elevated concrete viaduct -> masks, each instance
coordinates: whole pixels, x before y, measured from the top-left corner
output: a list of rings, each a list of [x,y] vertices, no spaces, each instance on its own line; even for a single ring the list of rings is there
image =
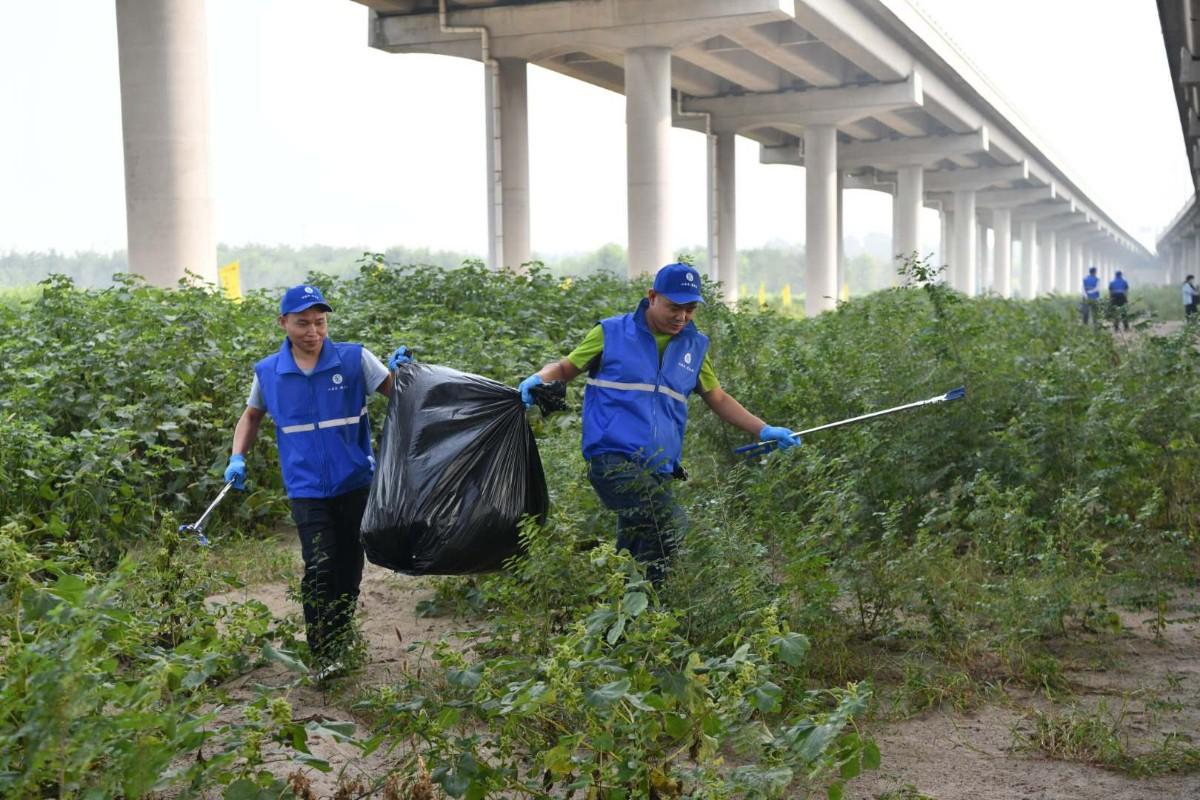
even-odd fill
[[[762,162],[804,166],[807,311],[812,314],[834,307],[840,280],[840,191],[846,187],[876,188],[894,195],[893,251],[906,255],[920,249],[920,208],[931,205],[941,210],[952,286],[972,294],[986,290],[1028,296],[1045,290],[1074,291],[1085,262],[1114,267],[1148,257],[1148,253],[1091,200],[1079,181],[1069,175],[1031,130],[922,13],[903,0],[357,0],[370,8],[369,45],[394,53],[434,53],[483,60],[487,65],[489,135],[504,141],[491,165],[491,264],[515,266],[529,258],[528,202],[511,202],[506,187],[528,188],[523,125],[511,117],[523,115],[523,107],[504,111],[505,85],[530,62],[627,96],[630,274],[646,274],[670,259],[666,126],[674,124],[709,136],[710,269],[731,294],[736,290],[736,265],[733,137],[741,134],[759,142]],[[1021,242],[1020,258],[1014,271],[1013,240]],[[991,253],[982,254],[980,242],[991,239]]]
[[[1200,188],[1200,0],[1158,0],[1158,8],[1168,63],[1179,115],[1193,187]],[[1180,210],[1160,234],[1155,245],[1165,283],[1179,283],[1189,274],[1200,276],[1200,205],[1197,201],[1197,192],[1193,191]]]
[[[368,44],[393,53],[431,53],[477,60],[484,64],[490,265],[517,267],[530,258],[528,139],[525,69],[531,63],[622,94],[626,97],[629,268],[632,275],[650,272],[670,259],[669,126],[691,128],[708,137],[710,271],[733,293],[737,284],[733,136],[746,136],[760,144],[763,160],[805,168],[806,310],[811,314],[834,307],[841,279],[841,194],[845,187],[874,188],[894,195],[893,251],[904,256],[919,249],[921,207],[939,208],[952,286],[971,294],[988,291],[1025,296],[1050,289],[1073,292],[1082,263],[1100,258],[1112,268],[1148,257],[1148,253],[1101,209],[961,53],[907,0],[356,0],[369,8]],[[117,0],[132,268],[165,283],[186,268],[202,271],[213,262],[211,195],[208,186],[207,91],[203,84],[203,0]],[[1052,229],[1040,217],[1046,203],[1058,204]],[[1019,267],[1013,271],[1013,236],[1022,243]]]

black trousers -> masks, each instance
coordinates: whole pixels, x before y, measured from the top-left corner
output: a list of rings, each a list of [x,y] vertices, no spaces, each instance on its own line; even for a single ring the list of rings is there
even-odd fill
[[[369,490],[364,488],[330,498],[294,498],[290,500],[292,515],[300,537],[304,566],[301,589],[307,639],[310,650],[318,661],[336,659],[347,642],[358,597],[364,562],[364,556],[359,533]]]

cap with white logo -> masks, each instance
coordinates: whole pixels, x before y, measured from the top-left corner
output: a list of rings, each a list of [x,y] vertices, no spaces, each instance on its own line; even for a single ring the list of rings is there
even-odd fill
[[[701,280],[699,274],[692,266],[681,263],[674,263],[662,267],[656,275],[652,289],[657,293],[665,296],[673,302],[683,304],[704,302],[701,292]]]
[[[301,312],[313,306],[318,306],[328,312],[333,310],[325,300],[319,288],[311,285],[298,285],[288,289],[281,300],[280,307],[281,315]]]

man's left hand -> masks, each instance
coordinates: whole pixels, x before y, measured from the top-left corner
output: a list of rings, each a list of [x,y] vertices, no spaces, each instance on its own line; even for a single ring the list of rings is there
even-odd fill
[[[760,441],[767,442],[775,442],[778,447],[782,449],[790,448],[800,444],[800,437],[795,434],[788,428],[767,425],[763,427],[759,435]]]

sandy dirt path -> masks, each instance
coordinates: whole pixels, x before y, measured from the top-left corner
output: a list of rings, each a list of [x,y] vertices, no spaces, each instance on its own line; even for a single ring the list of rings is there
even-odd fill
[[[1131,751],[1148,752],[1170,732],[1200,746],[1200,593],[1193,593],[1168,608],[1166,625],[1156,637],[1152,613],[1122,612],[1122,634],[1101,642],[1064,644],[1061,656],[1073,691],[1056,705],[1023,691],[1008,690],[1005,699],[962,714],[940,709],[901,721],[869,721],[864,729],[878,741],[884,758],[882,768],[849,782],[845,797],[857,800],[915,800],[926,797],[941,800],[1176,800],[1200,800],[1200,773],[1138,778],[1090,764],[1051,759],[1020,744],[1021,737],[1032,732],[1035,709],[1047,714],[1094,711],[1101,704],[1112,714],[1120,713]],[[465,624],[448,619],[417,617],[416,604],[432,594],[430,579],[401,576],[368,564],[364,576],[359,616],[370,647],[365,669],[324,691],[314,686],[289,686],[296,676],[273,664],[237,678],[227,686],[234,698],[249,699],[258,686],[278,687],[289,698],[297,718],[355,722],[365,734],[365,722],[349,709],[365,692],[415,674],[425,656],[424,644],[461,632]],[[339,786],[357,778],[365,784],[386,774],[397,757],[379,752],[364,760],[352,748],[327,739],[312,742],[313,753],[335,765],[330,775],[304,768],[314,797],[333,797]],[[267,583],[213,598],[213,602],[252,599],[263,601],[276,616],[300,619],[300,607],[288,598],[287,583]],[[295,771],[296,766],[284,761],[269,766],[280,777]],[[281,543],[292,550],[299,573],[298,547]]]

